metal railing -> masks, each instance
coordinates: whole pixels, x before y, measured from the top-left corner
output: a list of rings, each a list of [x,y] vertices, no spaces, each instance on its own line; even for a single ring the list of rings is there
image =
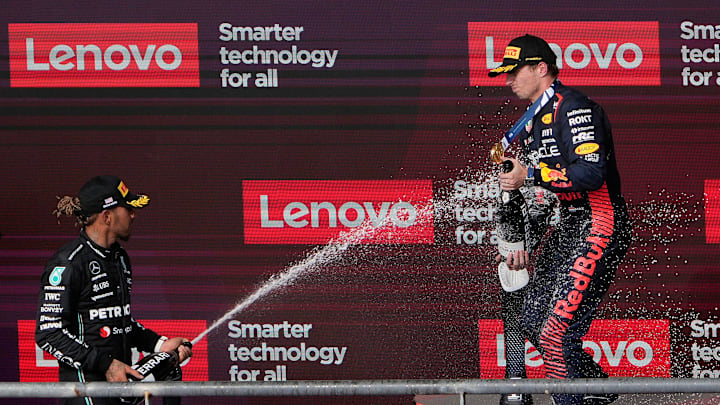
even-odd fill
[[[606,379],[577,379],[563,380],[551,379],[493,380],[479,379],[457,380],[363,380],[317,381],[249,382],[210,381],[206,382],[141,382],[115,383],[101,382],[79,383],[66,382],[54,383],[34,383],[0,382],[0,398],[64,398],[88,396],[93,397],[135,397],[164,396],[197,397],[212,396],[216,397],[273,396],[373,396],[380,395],[487,394],[517,393],[534,394],[566,393],[571,394],[597,393],[638,394],[699,393],[720,393],[720,379],[658,378],[610,378]]]

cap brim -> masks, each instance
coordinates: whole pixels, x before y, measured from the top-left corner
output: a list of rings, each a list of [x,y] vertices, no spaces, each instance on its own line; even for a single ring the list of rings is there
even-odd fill
[[[142,208],[148,205],[150,200],[149,196],[145,195],[137,195],[130,193],[128,193],[123,201],[123,205],[127,207],[127,208],[131,208],[135,209]]]
[[[488,76],[490,77],[494,77],[499,75],[502,74],[511,72],[519,66],[519,63],[514,63],[516,64],[502,65],[497,68],[493,69],[488,72]]]

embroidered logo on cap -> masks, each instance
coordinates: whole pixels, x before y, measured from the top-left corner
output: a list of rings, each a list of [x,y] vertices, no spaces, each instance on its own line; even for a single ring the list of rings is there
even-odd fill
[[[515,60],[519,59],[519,57],[521,50],[519,47],[509,46],[505,49],[504,58],[517,59]]]
[[[117,200],[116,202],[113,197],[109,197],[104,200],[103,209],[113,206],[117,204]]]
[[[146,206],[149,202],[149,197],[145,195],[140,195],[139,194],[138,199],[130,201],[126,203],[134,207],[139,208]]]
[[[126,197],[129,191],[128,187],[121,181],[120,182],[118,186],[118,189],[124,198],[125,197]]]

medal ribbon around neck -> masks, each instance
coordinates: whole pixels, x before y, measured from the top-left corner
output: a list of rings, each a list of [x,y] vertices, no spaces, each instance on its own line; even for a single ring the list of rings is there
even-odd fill
[[[504,152],[517,137],[525,125],[534,118],[534,117],[553,97],[555,93],[554,84],[545,90],[540,98],[530,105],[526,112],[519,119],[504,135],[500,142],[495,144],[491,149],[491,157],[494,162],[501,163]]]

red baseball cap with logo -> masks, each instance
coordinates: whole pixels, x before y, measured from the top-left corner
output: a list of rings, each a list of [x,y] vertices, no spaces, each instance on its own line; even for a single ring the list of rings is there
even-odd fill
[[[537,64],[541,62],[545,62],[550,65],[556,65],[557,56],[552,50],[547,42],[541,38],[528,34],[514,39],[508,44],[505,50],[502,64],[498,67],[493,69],[488,72],[488,76],[493,77],[505,73],[509,73],[519,67],[531,64]]]
[[[111,175],[96,176],[83,185],[78,194],[83,215],[88,216],[116,206],[123,206],[130,209],[142,208],[149,204],[149,197],[146,195],[138,195],[130,192],[128,188],[122,180],[115,176]]]

